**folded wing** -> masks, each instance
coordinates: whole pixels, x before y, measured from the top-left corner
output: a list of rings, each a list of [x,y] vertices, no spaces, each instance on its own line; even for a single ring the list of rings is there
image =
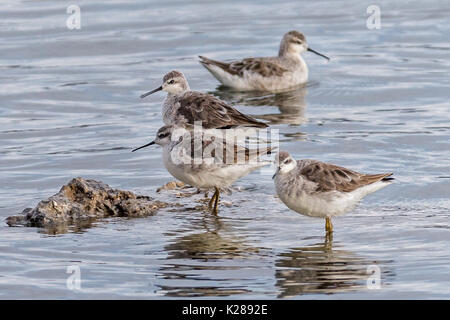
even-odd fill
[[[211,95],[193,91],[189,91],[178,99],[179,107],[177,113],[186,124],[193,125],[195,121],[202,121],[203,128],[208,129],[226,129],[240,126],[247,127],[252,127],[265,128],[269,126],[264,123],[259,121],[249,116],[243,114],[223,101]]]
[[[206,67],[209,65],[213,65],[218,67],[228,73],[232,75],[237,75],[241,77],[245,75],[245,73],[253,73],[258,74],[264,77],[280,77],[288,70],[273,61],[269,58],[249,58],[241,60],[228,63],[218,61],[214,60],[201,56],[199,56],[201,60],[200,62]]]
[[[310,160],[302,166],[300,172],[306,179],[317,184],[317,188],[316,191],[321,192],[333,191],[350,192],[367,185],[380,181],[389,181],[394,178],[389,178],[393,173],[373,174],[362,174],[355,171],[331,164]]]

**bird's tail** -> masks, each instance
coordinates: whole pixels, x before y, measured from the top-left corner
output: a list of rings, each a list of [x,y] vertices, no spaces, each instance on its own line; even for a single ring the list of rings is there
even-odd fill
[[[199,56],[199,57],[201,60],[199,62],[206,67],[210,66],[211,65],[217,66],[223,69],[227,69],[229,65],[230,64],[214,60],[208,58],[203,56]]]
[[[396,178],[392,177],[393,173],[387,173],[381,180],[381,181],[388,182],[395,180],[395,179]]]

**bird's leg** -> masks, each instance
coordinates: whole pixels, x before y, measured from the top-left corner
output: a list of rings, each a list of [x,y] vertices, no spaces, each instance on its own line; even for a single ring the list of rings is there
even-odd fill
[[[210,200],[208,204],[209,209],[212,210],[212,206],[215,200],[218,195],[217,194],[217,188]]]
[[[326,216],[326,220],[325,229],[327,233],[332,233],[333,231],[333,226],[331,222],[331,218],[327,217]]]
[[[218,206],[219,200],[220,190],[216,187],[215,186],[216,192],[216,199],[214,205],[214,206],[213,212],[216,216],[218,212]]]
[[[326,252],[330,252],[332,249],[333,237],[333,233],[331,232],[326,232],[324,245],[324,249]]]

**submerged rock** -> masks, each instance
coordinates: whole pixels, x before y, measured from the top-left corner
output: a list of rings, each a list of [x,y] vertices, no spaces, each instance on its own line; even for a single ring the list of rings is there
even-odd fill
[[[20,215],[8,217],[5,222],[10,226],[54,227],[60,225],[66,225],[99,218],[110,217],[143,217],[155,214],[158,209],[166,207],[167,203],[155,200],[147,196],[140,196],[128,191],[113,189],[109,186],[99,181],[91,180],[86,180],[80,177],[71,180],[67,185],[64,185],[58,193],[45,200],[40,201],[34,209],[30,208],[25,209]]]

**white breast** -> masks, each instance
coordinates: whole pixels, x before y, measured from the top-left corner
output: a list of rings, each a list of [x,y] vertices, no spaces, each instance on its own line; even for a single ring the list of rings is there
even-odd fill
[[[226,165],[218,165],[214,164],[208,165],[202,165],[201,169],[198,165],[193,165],[187,162],[182,164],[180,161],[174,162],[169,147],[164,147],[163,154],[163,158],[164,164],[169,173],[177,179],[187,184],[200,188],[228,187],[237,180],[245,176],[260,167],[261,167],[270,163],[262,161],[256,164]]]

